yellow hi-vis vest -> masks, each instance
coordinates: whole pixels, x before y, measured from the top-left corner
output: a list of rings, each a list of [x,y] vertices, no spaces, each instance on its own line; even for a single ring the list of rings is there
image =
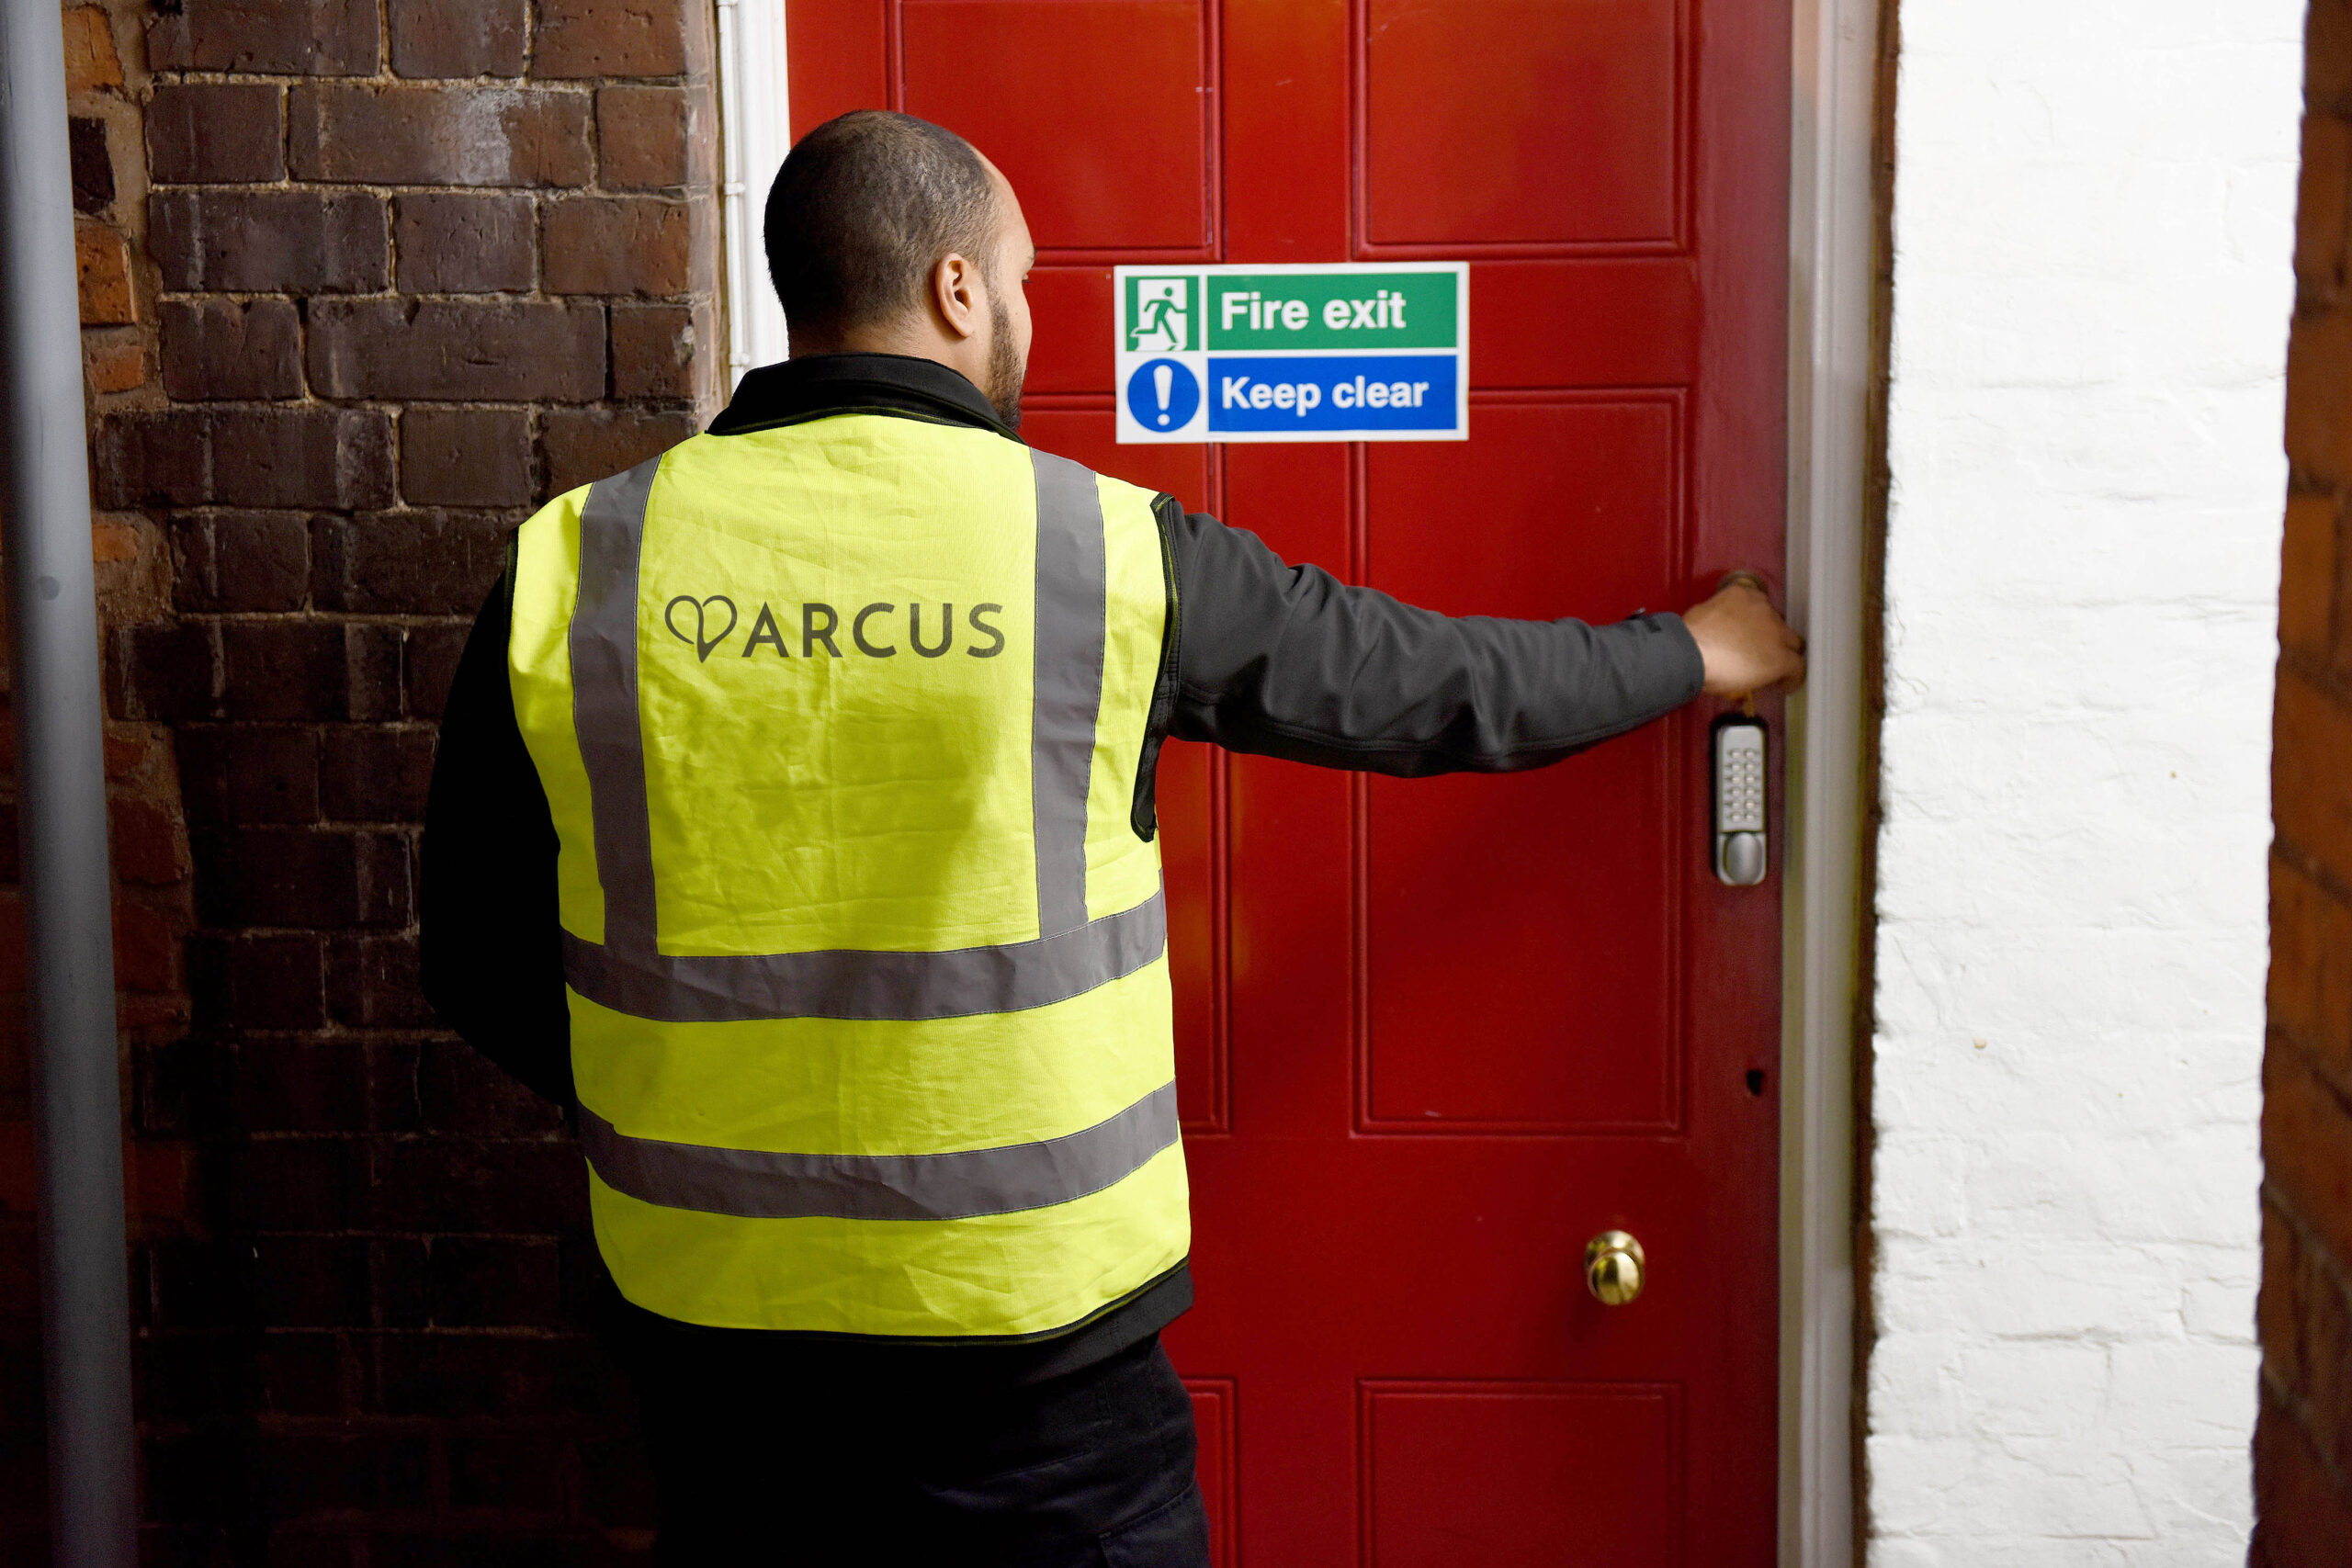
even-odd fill
[[[1085,1321],[1170,1271],[1188,1253],[1187,1191],[1175,1110],[1170,988],[1158,850],[1133,830],[1130,807],[1172,601],[1149,493],[982,430],[854,413],[745,434],[702,437],[548,504],[519,532],[510,655],[514,705],[560,836],[560,904],[580,1119],[598,1247],[625,1296],[655,1313],[700,1325],[913,1337],[1045,1336]]]

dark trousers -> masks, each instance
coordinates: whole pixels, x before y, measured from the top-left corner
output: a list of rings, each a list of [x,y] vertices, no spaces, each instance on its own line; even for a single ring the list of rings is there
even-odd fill
[[[654,1560],[665,1568],[724,1564],[1001,1564],[1039,1568],[1207,1568],[1206,1517],[1194,1475],[1196,1439],[1189,1399],[1156,1336],[1079,1371],[1029,1383],[956,1365],[956,1352],[854,1354],[730,1332],[640,1328],[625,1337],[659,1494],[661,1527]]]

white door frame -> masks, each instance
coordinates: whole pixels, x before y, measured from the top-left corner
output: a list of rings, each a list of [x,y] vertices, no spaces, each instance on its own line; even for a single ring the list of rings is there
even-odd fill
[[[786,352],[786,322],[765,265],[763,234],[764,198],[789,146],[788,75],[786,67],[785,0],[716,0],[721,122],[723,297],[728,350],[726,386],[729,393],[747,369],[783,359]]]
[[[1875,224],[1873,172],[1879,0],[1793,0],[1787,578],[1791,619],[1808,639],[1808,684],[1788,707],[1781,1172],[1781,1562],[1787,1568],[1848,1568],[1858,1559],[1854,1484],[1859,1400],[1854,1362],[1854,1054],[1865,890],[1860,884],[1865,822],[1866,491]]]
[[[1785,1568],[1849,1568],[1855,1560],[1853,1487],[1857,1403],[1853,1353],[1853,1073],[1857,966],[1862,931],[1864,547],[1874,216],[1872,174],[1878,0],[1793,0],[1787,571],[1790,616],[1809,639],[1809,683],[1788,708],[1781,1237],[1780,1560]],[[729,388],[750,367],[785,356],[785,323],[766,276],[759,221],[765,191],[789,144],[784,0],[718,0]]]

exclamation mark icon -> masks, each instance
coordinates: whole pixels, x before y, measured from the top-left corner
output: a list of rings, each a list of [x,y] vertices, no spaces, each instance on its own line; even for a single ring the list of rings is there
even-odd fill
[[[1152,367],[1152,377],[1159,411],[1158,424],[1165,428],[1170,423],[1169,410],[1172,386],[1173,367],[1166,363]]]

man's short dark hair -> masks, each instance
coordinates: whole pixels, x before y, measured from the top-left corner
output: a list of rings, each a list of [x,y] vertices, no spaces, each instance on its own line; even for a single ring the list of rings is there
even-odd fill
[[[860,110],[839,116],[810,131],[791,149],[769,194],[763,232],[769,266],[788,324],[839,332],[889,321],[920,307],[931,270],[946,254],[960,254],[987,267],[997,220],[995,194],[978,152],[960,136],[931,122],[891,111]]]

